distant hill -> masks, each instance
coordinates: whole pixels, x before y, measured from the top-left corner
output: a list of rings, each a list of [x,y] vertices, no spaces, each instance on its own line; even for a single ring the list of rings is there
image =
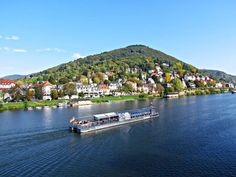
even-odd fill
[[[213,79],[218,80],[229,82],[236,82],[236,76],[231,75],[226,73],[222,71],[214,70],[210,70],[204,69],[200,71],[203,71],[201,72],[208,75],[213,78]]]
[[[3,79],[14,80],[19,79],[21,79],[27,76],[25,75],[20,75],[16,74],[14,75],[8,75],[3,77]]]

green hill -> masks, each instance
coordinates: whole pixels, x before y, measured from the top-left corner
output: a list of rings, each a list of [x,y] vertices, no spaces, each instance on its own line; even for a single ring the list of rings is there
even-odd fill
[[[133,45],[127,47],[114,50],[108,52],[104,52],[100,54],[93,55],[82,58],[45,70],[41,72],[30,75],[31,79],[30,80],[35,82],[36,81],[49,80],[50,82],[63,83],[70,81],[77,81],[85,77],[90,78],[99,72],[104,73],[108,71],[112,74],[113,80],[123,76],[127,68],[138,68],[145,72],[155,68],[155,63],[162,64],[164,63],[171,66],[167,68],[163,65],[164,71],[168,72],[172,70],[176,70],[177,66],[174,64],[178,63],[184,71],[189,72],[196,72],[198,69],[189,64],[183,62],[176,58],[166,54],[162,52],[148,47],[143,45]]]
[[[138,78],[138,74],[132,74],[125,72],[131,68],[136,68],[140,71],[145,72],[149,75],[148,71],[154,69],[157,64],[161,66],[165,73],[175,71],[181,74],[201,72],[210,76],[217,80],[222,80],[227,82],[231,82],[236,80],[236,76],[232,76],[220,71],[210,70],[198,70],[197,68],[178,59],[162,52],[143,45],[134,45],[114,50],[94,55],[88,56],[84,58],[80,58],[76,60],[53,67],[38,73],[33,74],[27,77],[26,82],[32,82],[34,83],[38,81],[48,80],[52,83],[57,84],[61,84],[66,83],[72,81],[82,81],[86,83],[89,79],[96,80],[96,84],[102,82],[101,73],[105,73],[109,71],[109,81],[113,81],[119,78],[126,78],[132,81]]]

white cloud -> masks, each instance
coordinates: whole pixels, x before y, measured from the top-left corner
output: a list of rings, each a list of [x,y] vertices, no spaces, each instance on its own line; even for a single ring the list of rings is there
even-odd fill
[[[54,51],[59,52],[64,52],[65,50],[64,49],[54,48]]]
[[[24,49],[14,49],[11,51],[21,53],[26,53],[28,51]]]
[[[8,47],[3,47],[2,50],[6,51],[10,51],[10,48]]]
[[[39,52],[59,52],[57,53],[61,52],[65,52],[65,50],[64,49],[56,48],[44,48],[42,49],[37,49],[34,51]]]
[[[73,59],[83,58],[87,56],[82,56],[82,55],[78,53],[74,53],[72,56]]]
[[[0,47],[0,51],[11,52],[25,53],[28,52],[26,49],[18,48],[12,48],[14,49],[7,47]]]
[[[19,40],[20,38],[20,37],[13,35],[11,36],[6,36],[5,39],[8,40]]]

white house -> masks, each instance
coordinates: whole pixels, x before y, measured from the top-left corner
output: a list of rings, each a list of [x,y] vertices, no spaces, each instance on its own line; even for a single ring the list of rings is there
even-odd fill
[[[184,79],[182,79],[182,84],[184,88],[187,88],[186,81],[185,83]]]
[[[77,83],[77,93],[84,93],[85,96],[83,97],[90,98],[95,97],[99,97],[100,94],[99,90],[99,86],[98,88],[97,84],[94,84],[84,85],[81,83]]]
[[[119,89],[117,88],[121,85],[118,83],[117,83],[114,82],[110,84],[109,87],[110,91],[114,91]]]
[[[204,81],[206,80],[206,77],[204,76],[199,76],[199,80]]]
[[[137,91],[144,93],[148,93],[149,92],[149,88],[147,84],[143,84],[142,86],[137,87]]]
[[[109,80],[109,78],[107,74],[103,74],[104,80]]]
[[[226,87],[230,88],[234,88],[234,84],[232,83],[226,83]]]
[[[196,88],[196,84],[191,82],[188,83],[188,84],[190,88]]]
[[[148,78],[148,82],[152,84],[155,84],[155,82],[152,78]]]
[[[184,79],[187,81],[195,81],[196,79],[196,77],[191,75],[186,74],[185,76],[184,74]]]
[[[148,73],[150,74],[154,73],[154,70],[149,70]]]
[[[161,67],[157,65],[156,68],[156,69],[158,73],[162,72],[163,74],[162,68]]]
[[[148,75],[144,72],[143,71],[141,75],[142,79],[142,80],[146,80],[147,76]]]
[[[46,81],[41,84],[42,88],[43,96],[43,100],[51,100],[51,91],[53,88],[54,87],[50,82]]]
[[[167,63],[162,63],[163,66],[169,67],[170,65]]]
[[[110,90],[108,86],[104,84],[100,84],[99,87],[99,93],[105,95],[109,95],[110,94]]]
[[[162,77],[160,77],[159,80],[162,84],[164,82],[164,78]]]
[[[218,88],[222,88],[223,86],[224,85],[220,82],[218,83],[216,83],[215,87]]]

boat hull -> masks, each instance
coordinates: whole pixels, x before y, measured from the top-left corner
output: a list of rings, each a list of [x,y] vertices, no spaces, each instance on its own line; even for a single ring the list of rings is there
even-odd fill
[[[88,132],[93,132],[105,129],[112,128],[128,124],[141,121],[151,119],[158,117],[159,117],[159,114],[154,114],[156,115],[151,115],[145,116],[138,118],[121,121],[112,123],[110,123],[102,125],[93,126],[88,128],[81,128],[78,126],[71,125],[70,128],[71,131],[76,132],[81,134],[90,133]]]

